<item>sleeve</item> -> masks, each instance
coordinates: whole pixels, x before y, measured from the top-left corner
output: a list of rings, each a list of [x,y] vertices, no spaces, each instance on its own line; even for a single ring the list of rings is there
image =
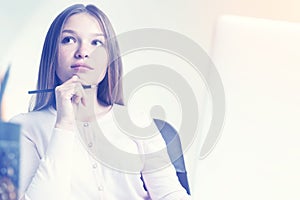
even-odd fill
[[[145,183],[147,189],[150,195],[152,200],[190,200],[191,198],[186,191],[181,185],[179,181],[174,167],[171,162],[167,152],[167,148],[163,139],[161,135],[157,135],[154,139],[141,141],[137,142],[139,151],[144,157],[144,166],[142,172],[143,179]]]
[[[70,193],[70,172],[72,153],[74,138],[74,133],[67,131],[58,129],[54,129],[49,142],[45,156],[40,158],[35,145],[28,137],[22,135],[21,144],[20,183],[19,195],[21,199],[30,200],[41,200],[39,199],[48,200],[65,200],[69,199]]]

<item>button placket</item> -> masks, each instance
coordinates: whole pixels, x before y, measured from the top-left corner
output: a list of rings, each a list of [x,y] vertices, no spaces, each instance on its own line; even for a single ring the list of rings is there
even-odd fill
[[[93,170],[94,177],[96,182],[96,187],[98,191],[101,195],[101,196],[103,195],[102,193],[104,189],[102,182],[103,179],[101,174],[101,170],[99,165],[95,159],[90,155],[88,155],[89,157],[90,162],[92,170]],[[87,143],[87,147],[92,150],[94,146],[94,144],[92,140],[93,136],[92,138],[91,136],[93,132],[93,128],[92,130],[93,125],[88,122],[84,122],[82,125],[82,126],[85,131],[84,131],[87,135],[88,136],[86,141]]]
[[[97,164],[94,160],[92,166],[94,173],[97,185],[97,189],[99,192],[103,192],[104,188],[101,182],[102,178],[100,173],[101,173],[99,168],[98,166],[98,162]]]
[[[84,122],[83,125],[84,129],[86,129],[90,127],[89,123],[88,122]],[[91,148],[93,147],[93,142],[91,141],[90,140],[87,144],[88,147]]]

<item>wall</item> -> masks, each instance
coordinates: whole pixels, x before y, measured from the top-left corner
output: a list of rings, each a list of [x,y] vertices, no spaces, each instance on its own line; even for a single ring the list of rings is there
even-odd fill
[[[115,27],[117,33],[122,33],[133,29],[154,27],[172,30],[184,34],[199,44],[206,52],[211,53],[215,24],[219,16],[226,14],[232,14],[300,22],[300,2],[296,0],[279,0],[275,1],[267,0],[195,0],[175,1],[167,0],[159,1],[155,0],[149,1],[132,0],[124,1],[117,0],[103,1],[88,1],[95,2],[107,13]],[[35,88],[39,59],[43,40],[50,23],[58,12],[73,1],[68,0],[62,1],[41,2],[36,0],[19,1],[8,1],[3,3],[0,9],[0,25],[1,29],[0,66],[1,72],[8,63],[12,63],[11,75],[6,93],[4,105],[4,119],[7,120],[14,115],[20,112],[26,112],[30,97],[26,92]],[[193,164],[187,165],[191,170],[190,177],[199,180],[192,188],[199,198],[206,199],[221,199],[220,194],[226,194],[233,199],[241,199],[243,194],[251,191],[251,186],[256,184],[256,180],[251,180],[246,184],[248,188],[244,188],[235,196],[229,196],[234,194],[234,188],[248,181],[243,178],[247,171],[239,171],[240,177],[233,180],[228,179],[220,181],[220,184],[214,185],[215,181],[227,174],[233,173],[235,169],[229,167],[240,164],[232,157],[228,160],[222,159],[223,153],[236,150],[229,148],[233,144],[229,137],[223,134],[213,153],[204,160],[198,162],[198,172]],[[203,120],[199,123],[200,144],[203,137],[201,131],[206,132],[209,121],[210,109],[206,89],[200,77],[193,77],[193,71],[187,71],[183,70],[182,73],[188,73],[184,78],[189,79],[192,88],[197,94],[197,99],[200,105],[198,111]],[[178,65],[189,66],[181,62],[177,57],[149,51],[141,55],[136,54],[139,58],[135,60],[133,54],[125,58],[128,67],[127,71],[131,71],[130,64],[140,65],[150,63],[157,63],[172,66],[179,70]],[[178,108],[176,97],[171,94],[165,94],[171,101],[164,101],[175,105],[176,110],[170,111],[169,119],[177,128],[181,122],[180,113],[180,107]],[[198,153],[199,148],[195,147],[188,151],[188,160],[198,159],[190,155],[192,151]],[[275,182],[278,181],[274,174],[266,172],[265,175]],[[264,162],[271,165],[276,157],[268,161],[253,160],[257,164]],[[265,194],[263,189],[255,191],[258,199],[265,199],[259,197],[259,194]],[[222,184],[226,184],[231,186],[230,192],[226,191]],[[154,99],[161,97],[155,92]],[[136,95],[137,100],[144,95]],[[249,140],[244,143],[250,145]],[[287,164],[294,164],[292,160]],[[223,165],[230,161],[230,165]],[[292,190],[291,197],[295,194]],[[284,147],[291,145],[286,143]],[[274,188],[279,189],[280,185]],[[286,181],[290,179],[280,179]],[[147,114],[148,110],[143,112]]]
[[[289,0],[285,1],[281,0],[274,1],[268,0],[261,1],[257,0],[229,0],[225,1],[213,0],[198,0],[176,1],[166,0],[158,2],[156,1],[145,1],[143,2],[135,0],[125,1],[99,1],[95,0],[85,2],[95,2],[103,8],[111,18],[117,32],[121,33],[132,29],[150,27],[162,28],[177,31],[189,37],[199,44],[205,51],[210,52],[213,35],[214,25],[218,17],[223,14],[233,14],[291,21],[300,21],[300,15],[298,11],[300,7],[300,2],[296,0]],[[0,26],[5,28],[1,30],[0,65],[3,71],[7,63],[11,62],[16,66],[22,65],[27,67],[20,67],[18,80],[22,75],[22,81],[28,84],[25,90],[25,85],[21,85],[20,88],[14,88],[14,94],[18,99],[29,100],[28,95],[24,95],[28,89],[34,88],[37,69],[43,39],[50,22],[59,10],[70,4],[73,1],[57,1],[49,6],[49,3],[32,0],[24,2],[6,1],[1,8]],[[27,107],[19,103],[13,108],[7,108],[5,119],[10,117],[19,111],[26,111]],[[12,81],[17,82],[15,75],[12,74],[9,87]],[[17,74],[15,67],[11,70]],[[23,60],[19,63],[15,60]]]

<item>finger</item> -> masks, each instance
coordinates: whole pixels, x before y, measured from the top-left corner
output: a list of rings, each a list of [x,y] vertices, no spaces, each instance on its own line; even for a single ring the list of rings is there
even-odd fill
[[[74,75],[69,79],[67,80],[63,83],[61,84],[63,85],[67,85],[75,83],[73,84],[77,83],[81,83],[79,84],[84,85],[84,81],[83,81],[78,77],[80,76]]]
[[[82,94],[81,96],[81,100],[84,106],[85,104],[85,92],[83,86],[86,85],[85,82],[80,79],[79,76],[75,75],[71,78],[71,81],[73,81],[73,83],[77,84],[75,90],[76,90],[74,94],[77,95],[78,93]]]
[[[72,83],[80,82],[80,78],[76,75],[74,75],[71,77],[63,83],[62,84],[62,85],[66,85]]]
[[[56,97],[57,97],[61,98],[59,99],[72,100],[73,103],[76,98],[77,97],[82,98],[84,96],[84,92],[82,87],[80,83],[65,83],[61,85],[56,87]]]
[[[78,82],[82,84],[80,85],[87,85],[89,84],[84,81],[85,80],[79,79],[81,78],[77,75],[73,75],[69,80],[71,81],[69,82]]]
[[[85,98],[81,98],[81,102],[83,106],[86,106],[86,102]]]
[[[81,101],[81,97],[74,95],[71,99],[72,102],[76,104],[79,104]]]
[[[75,84],[72,95],[73,101],[77,104],[79,104],[81,101],[84,106],[85,104],[85,93],[84,89],[81,84],[81,83],[78,82],[76,83]]]

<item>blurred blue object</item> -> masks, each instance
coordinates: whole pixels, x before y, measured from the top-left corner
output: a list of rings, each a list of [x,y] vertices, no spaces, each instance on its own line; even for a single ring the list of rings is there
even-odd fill
[[[9,75],[11,65],[9,64],[7,69],[6,70],[6,71],[3,78],[0,83],[0,120],[2,117],[2,101],[5,90],[7,83]]]
[[[11,66],[9,65],[4,75],[3,80],[1,80],[0,89],[0,106],[2,103],[3,95],[5,90],[9,75],[10,69]]]
[[[20,125],[12,123],[7,122],[3,122],[0,117],[0,199],[1,200],[7,199],[8,200],[14,200],[18,199],[18,195],[19,173],[20,148]],[[1,106],[4,93],[9,75],[10,67],[9,65],[1,81],[0,89],[0,108]],[[1,109],[0,111],[0,116],[2,116]]]
[[[4,122],[0,121],[0,199],[9,199],[7,200],[17,199],[18,184],[19,178],[19,171],[20,149],[20,125],[12,123]]]

